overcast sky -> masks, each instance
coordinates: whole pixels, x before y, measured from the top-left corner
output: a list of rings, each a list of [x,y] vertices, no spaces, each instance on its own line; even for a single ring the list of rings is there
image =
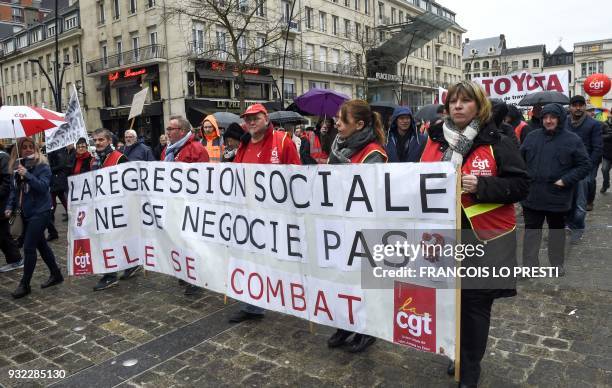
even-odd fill
[[[464,28],[468,30],[464,36],[473,39],[478,39],[497,36],[501,33],[505,34],[508,48],[541,44],[545,44],[548,51],[554,51],[559,44],[559,39],[562,38],[562,46],[568,51],[573,51],[573,43],[601,39],[612,38],[612,0],[473,0],[438,0],[437,2],[456,13],[456,21]]]

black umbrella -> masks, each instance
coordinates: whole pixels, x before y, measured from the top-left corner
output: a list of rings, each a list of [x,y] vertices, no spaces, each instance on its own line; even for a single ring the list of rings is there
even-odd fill
[[[419,109],[415,115],[415,119],[418,121],[428,122],[432,122],[439,118],[440,114],[438,111],[444,106],[440,104],[431,104],[423,106]]]
[[[370,104],[372,111],[378,112],[382,117],[383,123],[386,130],[389,125],[389,121],[392,116],[393,112],[398,106],[398,105],[390,103],[379,102]]]
[[[555,103],[563,105],[568,105],[570,101],[568,97],[564,94],[559,92],[553,91],[543,91],[526,95],[518,104],[520,106],[526,106],[543,105],[551,103]]]
[[[270,113],[269,117],[272,122],[280,124],[284,124],[291,123],[295,124],[306,123],[307,121],[303,116],[296,112],[292,111],[278,111],[276,112]]]
[[[370,104],[370,106],[372,110],[377,112],[384,116],[388,116],[392,115],[394,110],[398,107],[400,107],[396,104],[391,103],[377,102],[379,103],[374,103]]]

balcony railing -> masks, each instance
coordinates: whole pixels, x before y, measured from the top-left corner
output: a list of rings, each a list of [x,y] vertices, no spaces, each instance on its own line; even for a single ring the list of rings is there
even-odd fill
[[[165,57],[165,45],[153,44],[155,45],[151,45],[140,47],[140,48],[128,51],[97,59],[86,63],[87,73],[90,74],[102,71],[107,69],[136,64],[149,60],[159,58],[161,59]]]
[[[285,69],[296,70],[302,70],[347,75],[359,76],[360,72],[358,67],[354,64],[343,64],[324,61],[319,61],[308,58],[303,58],[298,54],[288,50],[285,60]],[[189,42],[189,51],[192,56],[204,58],[209,60],[232,61],[232,58],[226,50],[214,44],[210,45],[203,42]],[[283,66],[283,53],[270,50],[261,50],[251,54],[250,58],[246,61],[248,65],[261,66],[266,66],[280,68]],[[241,49],[243,58],[250,54],[248,49]]]

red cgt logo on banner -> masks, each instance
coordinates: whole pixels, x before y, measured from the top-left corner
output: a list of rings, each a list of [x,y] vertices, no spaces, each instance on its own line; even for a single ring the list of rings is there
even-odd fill
[[[436,290],[432,288],[428,288],[399,282],[395,282],[394,289],[394,343],[406,345],[422,351],[432,352],[436,353]]]
[[[93,274],[93,267],[91,258],[91,254],[90,239],[80,239],[74,240],[73,259],[73,271],[75,276],[89,274]]]

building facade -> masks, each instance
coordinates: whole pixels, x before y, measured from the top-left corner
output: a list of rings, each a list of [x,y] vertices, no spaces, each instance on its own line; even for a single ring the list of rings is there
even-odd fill
[[[568,75],[570,97],[575,94],[575,85],[574,52],[567,52],[561,45],[551,54],[547,54],[544,60],[544,67],[543,72],[567,71]]]
[[[446,86],[461,79],[461,41],[464,30],[453,22],[455,14],[431,1],[419,0],[318,0],[291,2],[283,0],[248,1],[228,0],[236,2],[237,11],[253,17],[251,25],[259,21],[280,25],[282,38],[261,49],[257,49],[262,31],[247,28],[243,39],[238,42],[239,55],[255,55],[256,60],[241,72],[244,82],[236,81],[239,75],[228,53],[232,51],[229,31],[209,17],[197,17],[185,12],[171,12],[183,0],[80,0],[59,12],[59,71],[63,72],[61,105],[66,104],[72,84],[77,87],[88,130],[105,126],[120,136],[131,124],[128,117],[133,95],[148,86],[148,94],[143,111],[132,125],[155,145],[171,115],[186,115],[193,125],[198,125],[206,114],[219,111],[240,112],[239,95],[243,95],[247,104],[262,102],[277,107],[291,103],[294,97],[316,87],[329,88],[355,97],[419,106],[431,102],[438,86]],[[55,23],[53,14],[45,19],[1,41],[0,59],[3,103],[40,105],[55,108],[49,83],[38,68],[38,62],[49,75],[53,85]],[[428,11],[452,21],[453,26],[433,40],[419,47],[397,64],[397,74],[404,74],[403,95],[369,92],[369,85],[383,81],[367,75],[365,56],[367,50],[391,37],[385,26],[403,23]]]
[[[612,78],[612,39],[575,43],[574,48],[574,55],[575,93],[580,94],[588,98],[584,92],[584,80],[590,75],[597,73],[601,73],[606,74]],[[610,92],[603,98],[603,106],[612,110],[612,92]]]
[[[11,36],[0,41],[0,79],[2,83],[1,96],[3,104],[12,105],[30,105],[47,107],[51,109],[63,110],[69,99],[70,92],[73,84],[81,94],[81,104],[87,107],[87,96],[84,81],[84,65],[81,53],[81,42],[83,34],[77,3],[60,11],[57,26],[53,15],[39,23],[33,23],[29,28],[23,29]],[[55,84],[55,41],[56,27],[59,28],[58,43],[58,73],[62,78],[60,83],[61,99],[59,107],[55,105],[55,97],[47,77]]]

